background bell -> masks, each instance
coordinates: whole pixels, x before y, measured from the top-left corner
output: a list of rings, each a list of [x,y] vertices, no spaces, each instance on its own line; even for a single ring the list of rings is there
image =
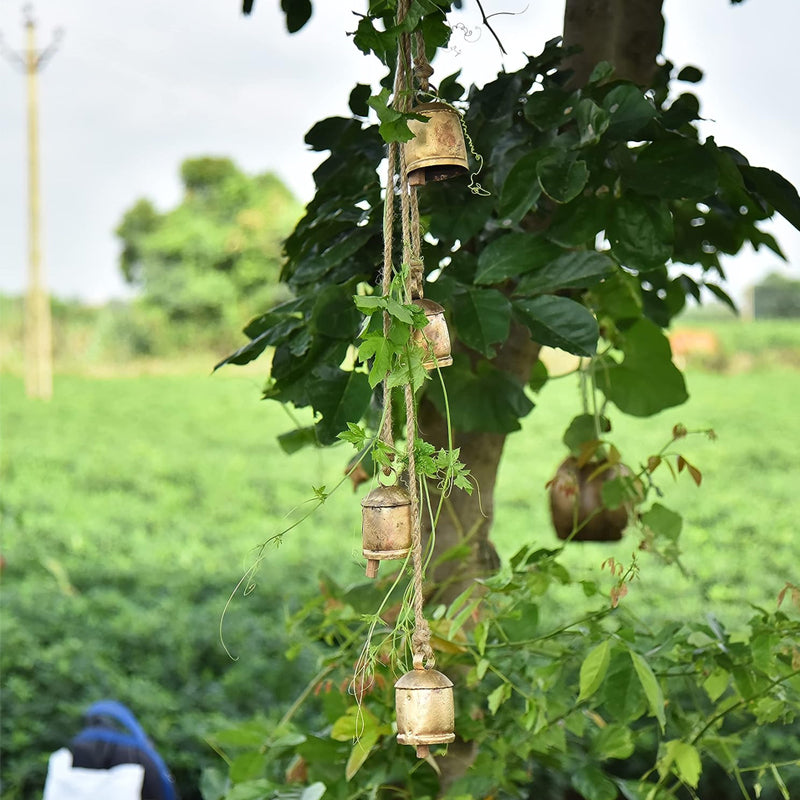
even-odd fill
[[[444,744],[454,741],[454,707],[453,684],[444,674],[434,669],[415,669],[401,677],[395,684],[395,695],[398,743],[416,747],[418,758],[425,758],[429,753],[429,744]]]
[[[381,486],[372,490],[362,501],[362,538],[363,554],[367,559],[366,576],[372,578],[377,577],[380,560],[404,559],[411,548],[412,531],[411,504],[407,492],[398,486]]]
[[[408,126],[415,137],[403,145],[405,154],[406,174],[409,184],[413,186],[423,185],[428,182],[442,180],[468,174],[467,155],[460,117],[457,111],[446,104],[438,102],[419,104],[410,110],[414,113],[428,117],[428,123],[409,119]]]
[[[444,308],[434,301],[423,298],[414,300],[414,304],[422,308],[425,312],[428,322],[423,330],[415,330],[413,336],[416,344],[426,350],[426,357],[423,364],[427,370],[452,365],[450,336],[444,313]]]

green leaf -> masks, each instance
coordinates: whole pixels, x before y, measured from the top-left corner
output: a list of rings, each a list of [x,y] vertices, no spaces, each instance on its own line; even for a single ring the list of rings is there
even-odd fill
[[[541,157],[539,153],[535,151],[524,156],[512,167],[503,185],[498,208],[498,216],[502,221],[502,225],[509,226],[516,225],[528,211],[532,209],[541,194],[541,186],[537,179],[537,166]]]
[[[609,137],[626,140],[632,139],[655,117],[657,112],[654,106],[645,96],[643,91],[638,87],[629,83],[623,83],[610,90],[605,96],[602,103],[603,108],[609,113],[610,121],[607,132]]]
[[[351,340],[360,323],[360,316],[352,300],[352,293],[346,286],[330,285],[321,289],[317,295],[311,314],[310,325],[312,332],[318,332],[330,338]]]
[[[267,779],[259,778],[261,779],[252,780],[237,784],[225,795],[225,800],[268,800],[274,796],[275,790],[275,786]]]
[[[610,78],[614,73],[614,67],[609,61],[600,61],[593,69],[587,81],[588,85],[600,84]]]
[[[629,651],[633,665],[647,700],[650,712],[658,721],[662,732],[665,727],[664,699],[661,687],[649,664],[643,656],[633,651]]]
[[[600,140],[604,132],[608,129],[610,122],[610,114],[587,97],[579,102],[577,109],[576,118],[580,139],[578,144],[582,147],[597,144]]]
[[[360,420],[368,405],[371,397],[371,391],[366,374],[352,371],[345,371],[325,363],[316,368],[310,377],[306,387],[314,409],[322,415],[322,419],[317,425],[318,438],[321,444],[326,445],[334,443],[339,432],[346,429],[348,421]]]
[[[476,350],[488,358],[493,358],[495,354],[495,344],[504,342],[508,338],[511,316],[511,305],[508,299],[497,290],[466,287],[464,291],[456,292],[452,298],[453,308],[453,318],[458,337],[467,346]]]
[[[315,425],[301,428],[298,428],[279,435],[277,440],[283,452],[289,455],[294,453],[308,446],[314,446],[318,445]]]
[[[423,214],[429,220],[428,229],[432,236],[451,242],[458,240],[464,243],[481,232],[492,215],[494,207],[493,198],[476,196],[464,197],[463,187],[456,181],[440,181],[430,183],[425,186],[424,197],[420,197],[420,202],[424,203]]]
[[[625,652],[616,652],[612,657],[607,676],[602,688],[603,704],[614,719],[624,723],[629,723],[638,719],[646,712],[647,702],[639,680],[631,660]]]
[[[234,748],[245,747],[255,749],[261,748],[270,738],[273,731],[271,727],[261,720],[252,720],[240,724],[235,727],[213,732],[208,738],[224,748]]]
[[[602,416],[598,419],[600,431],[597,430],[597,424],[593,414],[582,414],[574,417],[561,439],[573,455],[579,455],[586,443],[596,440],[611,429],[610,422],[606,417]]]
[[[698,98],[693,93],[683,93],[671,103],[668,109],[662,112],[660,122],[663,127],[672,130],[679,130],[688,123],[699,118],[699,109],[700,107]]]
[[[527,120],[540,130],[543,131],[563,125],[573,116],[578,95],[574,93],[569,93],[559,89],[549,88],[529,95],[526,100],[524,108],[524,114]]]
[[[682,529],[683,519],[679,514],[658,503],[654,503],[652,507],[641,516],[641,520],[644,525],[651,530],[656,537],[662,537],[674,542],[679,538]]]
[[[479,257],[475,284],[494,284],[530,272],[545,265],[554,259],[563,251],[542,236],[514,232],[507,234],[496,239],[483,249]]]
[[[355,116],[368,117],[369,109],[368,101],[371,95],[371,86],[358,83],[353,89],[350,94],[348,104],[351,111]]]
[[[289,33],[294,33],[303,28],[312,15],[312,7],[311,0],[281,0],[281,8],[286,17],[286,25]]]
[[[616,784],[597,767],[593,765],[585,765],[575,771],[571,778],[572,785],[584,800],[615,800],[618,796],[618,790]]]
[[[484,360],[479,361],[473,372],[468,357],[456,354],[453,365],[441,372],[450,400],[450,414],[453,428],[461,432],[482,431],[500,433],[508,433],[520,428],[519,419],[529,413],[534,406],[526,395],[522,386],[510,375]],[[440,381],[436,380],[431,382],[427,391],[436,408],[444,415],[445,409]]]
[[[235,783],[240,783],[257,779],[263,775],[266,768],[267,758],[266,754],[260,751],[249,751],[236,756],[231,763],[229,769],[229,773],[231,780]]]
[[[611,724],[600,730],[592,741],[591,750],[600,760],[611,759],[627,759],[632,755],[635,749],[635,745],[631,729],[626,726],[618,724]]]
[[[345,769],[345,777],[348,782],[354,777],[363,765],[369,756],[374,746],[378,741],[379,735],[376,728],[370,726],[354,744],[347,761]]]
[[[538,392],[542,389],[549,379],[549,375],[547,367],[541,360],[537,360],[532,369],[529,381],[528,382],[528,386],[533,392]]]
[[[389,98],[390,94],[388,88],[383,88],[379,94],[370,98],[366,103],[375,110],[380,122],[379,132],[384,141],[388,143],[395,142],[406,142],[411,140],[414,136],[407,123],[411,118],[427,124],[428,119],[420,115],[400,112],[389,105]]]
[[[299,800],[320,800],[326,792],[326,786],[324,783],[317,781],[304,788],[300,796]]]
[[[712,702],[716,702],[726,690],[730,682],[730,673],[721,667],[716,667],[708,676],[703,683],[703,687]]]
[[[697,787],[702,769],[699,753],[693,745],[680,740],[672,740],[665,743],[665,754],[658,764],[659,774],[663,777],[668,773],[670,766],[674,763],[676,773],[682,780],[693,788]]]
[[[518,298],[513,301],[513,308],[518,319],[528,327],[532,339],[540,344],[558,348],[577,355],[590,357],[595,354],[598,336],[598,324],[591,312],[583,305],[567,298],[553,295],[545,295],[531,299]]]
[[[567,288],[585,288],[595,285],[615,272],[617,268],[615,262],[608,256],[593,250],[564,252],[557,248],[558,255],[524,277],[520,282],[515,292],[518,295],[541,294]]]
[[[697,83],[701,81],[703,77],[703,73],[698,67],[687,65],[681,69],[677,75],[677,80],[693,83]]]
[[[641,319],[624,332],[622,346],[625,357],[621,364],[606,356],[600,361],[596,374],[599,388],[622,412],[639,417],[646,417],[664,409],[684,403],[688,397],[683,375],[673,364],[668,340],[657,326],[647,319]]]
[[[607,672],[610,661],[611,645],[608,639],[589,651],[581,666],[579,678],[579,691],[578,702],[591,697],[600,687]]]
[[[637,320],[642,316],[643,304],[640,281],[635,277],[620,269],[616,269],[601,283],[592,287],[590,295],[587,299],[589,304],[595,311],[599,319],[609,317],[616,323],[629,320]]]
[[[489,695],[487,699],[488,706],[490,713],[494,716],[501,705],[510,698],[512,690],[511,685],[504,682],[494,689]]]
[[[567,203],[579,195],[588,181],[589,172],[585,162],[581,160],[576,160],[574,154],[564,151],[545,158],[539,161],[537,165],[537,173],[540,185],[545,194],[557,203]]]
[[[606,228],[611,206],[610,199],[593,195],[582,195],[568,204],[556,207],[549,227],[545,232],[546,237],[551,241],[565,248],[581,248],[588,245],[593,249],[597,233]]]
[[[744,165],[738,166],[748,186],[765,200],[780,214],[796,228],[800,231],[800,197],[795,187],[781,175],[769,169]]]
[[[392,388],[411,384],[413,391],[419,389],[430,376],[424,365],[425,353],[421,347],[406,347],[401,352],[394,367],[387,377],[387,387]]]
[[[368,378],[369,384],[372,389],[382,381],[389,371],[392,365],[392,357],[395,351],[391,342],[380,333],[368,333],[363,338],[363,342],[359,348],[358,355],[359,360],[366,363],[370,357],[374,359]]]
[[[701,200],[713,194],[717,188],[718,172],[714,156],[703,146],[684,137],[676,137],[656,141],[638,150],[636,159],[631,166],[622,171],[623,184],[643,195],[654,195],[664,199],[694,199]]]
[[[673,222],[669,208],[664,200],[627,193],[615,203],[607,233],[612,246],[612,252],[621,264],[635,269],[646,270],[661,266],[672,256],[673,240]]]

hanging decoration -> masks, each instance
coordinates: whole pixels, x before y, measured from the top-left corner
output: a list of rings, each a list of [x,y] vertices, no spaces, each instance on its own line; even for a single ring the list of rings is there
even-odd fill
[[[379,485],[362,500],[362,551],[367,560],[366,576],[372,578],[377,577],[380,560],[405,559],[411,549],[412,533],[411,502],[407,492],[399,486],[389,486]]]
[[[435,668],[430,628],[424,615],[423,560],[418,479],[415,454],[417,427],[414,391],[411,383],[405,384],[406,443],[404,489],[396,478],[393,486],[379,485],[362,501],[362,539],[368,577],[376,577],[381,560],[405,557],[411,549],[414,628],[410,641],[414,668],[395,683],[398,742],[416,747],[418,758],[428,757],[430,745],[454,741],[453,683]],[[395,193],[399,196],[402,239],[402,291],[404,303],[415,303],[424,310],[428,321],[423,331],[415,331],[413,342],[424,350],[424,365],[429,370],[451,364],[450,338],[442,306],[423,297],[424,268],[421,253],[420,223],[416,192],[418,186],[468,172],[460,118],[455,110],[443,103],[426,103],[413,109],[427,116],[429,121],[408,124],[417,137],[403,147],[394,142],[389,144],[383,227],[384,250],[381,290],[384,297],[392,293],[395,270],[393,264]],[[433,71],[426,57],[424,39],[419,31],[414,36],[415,57],[412,70],[412,35],[400,33],[393,103],[395,109],[406,114],[412,109],[415,76],[423,93],[429,94],[428,79]],[[382,383],[383,415],[379,438],[389,452],[394,452],[391,389],[386,377]],[[397,0],[398,28],[408,12],[410,0]],[[383,333],[388,338],[391,322],[390,314],[383,312]],[[381,479],[389,483],[396,467],[384,467]]]
[[[468,174],[467,152],[459,114],[454,108],[447,104],[439,102],[429,102],[412,107],[412,112],[426,117],[428,121],[410,120],[408,125],[415,137],[404,145],[406,164],[406,176],[410,186],[420,186],[432,181],[439,181]]]

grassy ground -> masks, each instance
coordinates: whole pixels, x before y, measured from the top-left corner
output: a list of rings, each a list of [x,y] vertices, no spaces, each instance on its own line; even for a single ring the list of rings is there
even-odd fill
[[[278,406],[259,401],[259,368],[208,374],[208,364],[169,375],[163,364],[146,375],[94,367],[94,375],[57,375],[54,398],[48,405],[25,400],[21,379],[5,373],[0,386],[2,553],[5,558],[2,627],[4,798],[38,796],[47,754],[71,737],[84,704],[109,694],[133,704],[187,787],[196,779],[198,767],[216,760],[200,737],[221,718],[278,712],[299,692],[314,655],[305,651],[289,670],[283,653],[290,647],[282,621],[313,589],[320,568],[360,580],[360,499],[345,485],[306,523],[294,530],[264,562],[253,594],[235,601],[226,620],[226,641],[240,661],[230,661],[219,642],[218,623],[227,598],[254,557],[254,547],[309,511],[314,486],[337,484],[351,452],[347,447],[283,455],[274,438],[294,424]],[[791,358],[773,356],[776,337],[781,351],[800,353],[799,327],[752,328],[763,344],[753,347],[746,368],[736,361],[743,329],[715,322],[726,360],[715,373],[689,368],[690,403],[651,420],[625,420],[611,412],[614,440],[628,462],[637,464],[665,443],[676,421],[690,428],[714,427],[718,441],[693,436],[680,449],[704,474],[700,489],[684,475],[675,483],[663,472],[664,504],[683,513],[683,572],[642,553],[642,576],[627,599],[645,615],[693,616],[711,611],[732,625],[749,614],[748,602],[772,606],[786,580],[800,584],[800,558],[797,448],[800,443],[800,374]],[[564,454],[560,433],[581,402],[573,377],[548,383],[520,432],[509,437],[497,489],[495,540],[506,558],[525,540],[557,545],[547,518],[545,484]],[[630,533],[619,544],[571,544],[566,557],[572,571],[594,572],[608,555],[627,561],[639,542]]]

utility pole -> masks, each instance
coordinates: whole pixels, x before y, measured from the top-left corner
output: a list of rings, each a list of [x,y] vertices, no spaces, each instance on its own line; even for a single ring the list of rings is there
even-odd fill
[[[15,64],[22,67],[26,75],[27,97],[28,185],[28,285],[25,304],[25,382],[27,395],[32,398],[50,399],[52,395],[52,331],[50,301],[42,262],[38,114],[38,94],[37,77],[39,72],[55,51],[62,32],[57,31],[51,44],[41,52],[36,49],[35,23],[31,6],[27,5],[24,10],[24,21],[26,36],[26,44],[24,57],[3,47],[2,51]]]

